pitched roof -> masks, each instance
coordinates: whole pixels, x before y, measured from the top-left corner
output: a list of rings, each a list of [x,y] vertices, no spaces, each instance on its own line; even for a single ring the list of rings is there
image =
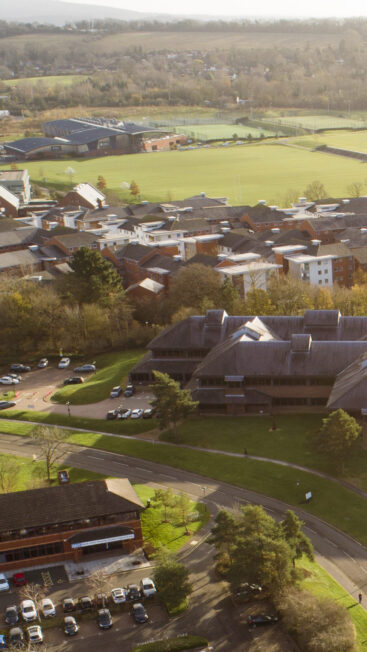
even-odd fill
[[[78,193],[78,195],[96,208],[98,207],[98,201],[99,199],[102,203],[105,199],[105,195],[89,183],[81,183],[74,187],[72,192]]]
[[[73,233],[59,234],[54,234],[54,231],[48,232],[51,238],[55,237],[59,242],[63,244],[67,247],[78,247],[87,246],[98,241],[98,237],[94,234],[83,231],[73,230]]]
[[[20,205],[20,201],[18,197],[12,193],[5,187],[1,185],[0,186],[0,198],[1,198],[9,204],[11,205],[18,210]]]
[[[42,261],[42,256],[40,256],[38,252],[34,252],[27,249],[8,252],[0,253],[0,270],[4,270],[13,268],[17,267],[19,268],[26,267],[38,264]]]
[[[339,408],[355,410],[356,409],[367,408],[366,392],[367,388],[367,353],[364,353],[356,359],[348,366],[339,373],[336,379],[328,400],[327,406],[332,409]]]
[[[53,524],[58,524],[111,514],[135,511],[140,511],[145,507],[127,479],[113,478],[112,479],[84,482],[30,490],[4,494],[0,494],[0,513],[7,516],[0,523],[0,531],[6,531]]]
[[[5,148],[16,152],[27,153],[39,148],[46,147],[59,144],[67,144],[67,142],[60,141],[53,138],[43,137],[30,137],[4,143]]]
[[[126,292],[130,292],[140,287],[141,288],[156,295],[157,295],[164,289],[164,285],[151,279],[148,277],[143,280],[137,283],[130,286],[126,289]]]
[[[0,242],[0,251],[2,247],[32,244],[39,231],[36,227],[19,227],[17,224],[17,228],[7,231],[1,231]]]
[[[139,261],[141,260],[150,254],[153,255],[155,252],[154,248],[139,244],[135,244],[129,243],[123,247],[114,249],[114,254],[119,260],[123,260],[124,258]]]

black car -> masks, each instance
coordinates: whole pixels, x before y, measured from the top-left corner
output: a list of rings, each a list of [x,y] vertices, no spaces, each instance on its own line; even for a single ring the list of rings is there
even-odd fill
[[[136,623],[141,624],[145,623],[147,622],[149,618],[147,612],[144,607],[143,604],[139,603],[134,603],[131,610],[133,616]]]
[[[66,385],[78,384],[83,383],[85,382],[83,377],[82,377],[76,376],[78,377],[71,377],[64,380],[63,384]]]
[[[0,401],[0,410],[1,410],[8,408],[13,407],[17,404],[13,401]]]
[[[68,613],[73,612],[76,610],[76,606],[75,602],[73,598],[65,598],[63,601],[63,609],[64,613]]]
[[[65,635],[70,636],[76,635],[79,631],[79,627],[76,620],[73,616],[65,616],[64,619],[63,623],[64,631]]]
[[[126,387],[124,392],[124,396],[127,397],[131,397],[135,393],[135,389],[133,385],[130,382]]]
[[[138,585],[134,584],[129,584],[128,586],[127,584],[126,594],[127,600],[132,601],[136,601],[140,600],[141,596],[141,593]]]
[[[94,604],[97,609],[102,609],[108,606],[108,595],[105,593],[99,593],[95,595],[94,600]]]
[[[75,372],[84,373],[82,372],[87,372],[89,373],[94,372],[96,371],[96,367],[95,364],[84,364],[74,369]]]
[[[153,408],[145,408],[143,412],[143,419],[145,419],[152,418],[155,412],[155,409]]]
[[[31,371],[31,367],[27,365],[20,363],[14,363],[10,365],[10,371],[18,372],[27,372]]]
[[[117,418],[119,414],[119,410],[115,409],[111,410],[109,410],[106,415],[106,419],[108,420],[112,420]]]
[[[5,611],[5,621],[9,626],[14,625],[18,622],[19,618],[18,606],[14,605],[10,605],[12,606],[7,607]]]
[[[92,599],[88,596],[84,596],[79,599],[79,605],[78,603],[79,608],[82,612],[89,611],[93,609],[93,603]]]
[[[258,627],[259,626],[270,625],[274,624],[278,622],[278,616],[274,615],[260,614],[259,615],[251,616],[248,617],[248,623],[249,627],[254,628]]]
[[[110,612],[108,608],[103,608],[98,611],[98,624],[101,629],[109,629],[112,627],[113,623],[112,617]]]
[[[262,586],[255,584],[250,584],[246,582],[239,585],[234,592],[234,596],[236,600],[243,601],[249,600],[262,594]]]
[[[18,648],[23,648],[26,646],[26,642],[23,630],[19,627],[15,627],[11,629],[10,628],[9,636],[9,640],[10,646],[14,647],[15,648],[20,647]]]
[[[110,394],[110,398],[116,398],[120,396],[122,392],[122,390],[121,386],[116,386],[114,387],[113,387]]]

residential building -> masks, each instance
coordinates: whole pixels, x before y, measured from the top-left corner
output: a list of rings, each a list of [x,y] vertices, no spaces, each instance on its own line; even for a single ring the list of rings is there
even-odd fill
[[[89,209],[101,209],[105,202],[105,195],[89,183],[80,183],[64,196],[62,200],[59,202],[60,206],[76,206],[79,208],[83,207]]]
[[[31,195],[30,176],[29,178],[28,170],[0,170],[0,186],[2,186],[19,199],[20,204],[26,204],[30,201]]]

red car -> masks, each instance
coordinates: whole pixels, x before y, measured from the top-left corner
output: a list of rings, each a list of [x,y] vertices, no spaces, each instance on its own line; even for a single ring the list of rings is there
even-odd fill
[[[25,576],[24,573],[20,572],[13,574],[13,579],[14,585],[15,587],[19,587],[23,586],[27,584],[27,581]]]

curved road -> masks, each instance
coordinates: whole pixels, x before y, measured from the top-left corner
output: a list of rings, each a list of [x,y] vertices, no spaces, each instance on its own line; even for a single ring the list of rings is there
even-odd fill
[[[355,540],[312,515],[276,499],[192,473],[167,466],[114,453],[67,444],[62,462],[66,465],[72,466],[119,477],[127,477],[134,482],[148,483],[152,486],[170,486],[176,491],[183,491],[196,499],[203,500],[208,506],[213,517],[219,508],[229,508],[236,504],[260,504],[273,516],[278,519],[283,517],[285,509],[292,508],[305,523],[304,529],[314,545],[317,560],[356,600],[359,592],[363,594],[363,606],[367,607],[367,550]],[[32,439],[12,435],[0,434],[0,452],[26,457],[33,457],[39,454],[39,449]]]

